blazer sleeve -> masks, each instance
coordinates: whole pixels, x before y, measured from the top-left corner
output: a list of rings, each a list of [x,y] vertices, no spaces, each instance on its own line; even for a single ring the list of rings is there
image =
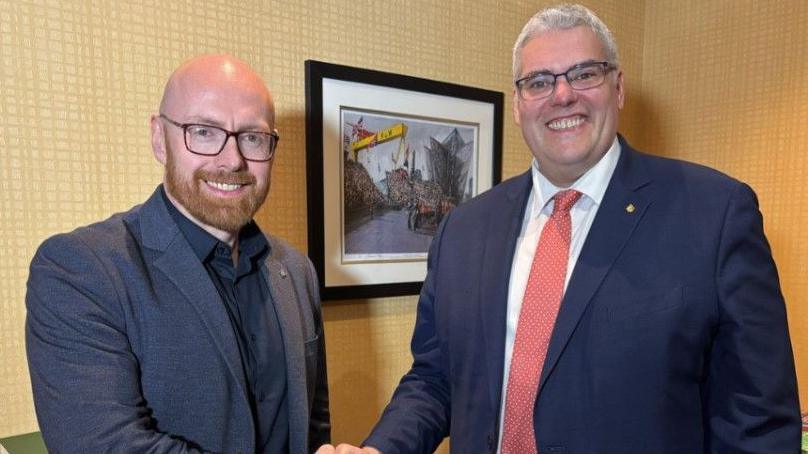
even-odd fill
[[[105,269],[104,262],[93,252],[93,248],[75,236],[61,235],[47,240],[40,248],[32,261],[27,287],[26,345],[34,399],[40,429],[49,452],[132,452],[187,453],[201,452],[200,448],[164,433],[157,432],[139,388],[138,364],[129,346],[123,314],[114,277]]]
[[[436,292],[439,281],[441,238],[451,216],[450,212],[430,245],[427,275],[419,297],[415,327],[411,343],[413,362],[411,369],[402,379],[379,421],[363,444],[377,448],[384,454],[405,454],[432,453],[448,434],[450,415],[450,387],[442,365],[443,361],[435,321]]]
[[[792,453],[799,451],[800,421],[795,372],[784,303],[774,262],[763,229],[763,224],[756,197],[750,187],[738,185],[728,204],[719,246],[716,277],[719,296],[719,323],[712,347],[706,401],[708,406],[709,452]]]

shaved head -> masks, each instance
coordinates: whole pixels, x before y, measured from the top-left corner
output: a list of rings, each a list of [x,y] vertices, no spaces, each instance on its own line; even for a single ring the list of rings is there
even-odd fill
[[[269,115],[267,119],[270,126],[274,124],[274,106],[272,98],[263,80],[252,68],[242,61],[232,56],[224,54],[217,55],[202,55],[187,61],[175,70],[167,81],[160,106],[160,112],[169,115],[179,115],[188,110],[187,102],[189,98],[193,98],[196,94],[210,90],[223,91],[236,91],[239,96],[254,96],[266,104]]]

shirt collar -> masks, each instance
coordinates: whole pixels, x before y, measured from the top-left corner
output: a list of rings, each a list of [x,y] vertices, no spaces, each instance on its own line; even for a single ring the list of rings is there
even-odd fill
[[[600,205],[618,161],[621,151],[621,147],[616,136],[614,141],[603,157],[568,188],[559,188],[552,183],[540,172],[538,161],[534,158],[531,167],[531,171],[533,183],[532,194],[533,203],[530,209],[531,218],[537,216],[557,192],[566,189],[574,189],[582,193],[582,197],[590,199],[596,205]]]

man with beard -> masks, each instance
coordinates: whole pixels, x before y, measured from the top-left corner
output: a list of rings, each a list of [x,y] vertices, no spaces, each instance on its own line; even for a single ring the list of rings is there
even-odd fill
[[[273,100],[261,78],[248,65],[226,54],[194,58],[177,69],[167,82],[159,112],[151,118],[151,142],[156,159],[165,166],[164,182],[144,204],[106,220],[44,241],[33,260],[28,281],[26,340],[36,411],[45,443],[51,452],[148,452],[307,453],[329,439],[330,433],[324,343],[317,281],[310,261],[277,238],[263,234],[252,218],[267,196],[278,135],[275,129]]]

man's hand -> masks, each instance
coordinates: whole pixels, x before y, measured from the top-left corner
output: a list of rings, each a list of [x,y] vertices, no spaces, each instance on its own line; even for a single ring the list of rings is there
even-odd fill
[[[362,448],[343,443],[335,447],[329,444],[323,445],[317,450],[315,454],[383,454],[375,448],[369,447],[362,447]]]

